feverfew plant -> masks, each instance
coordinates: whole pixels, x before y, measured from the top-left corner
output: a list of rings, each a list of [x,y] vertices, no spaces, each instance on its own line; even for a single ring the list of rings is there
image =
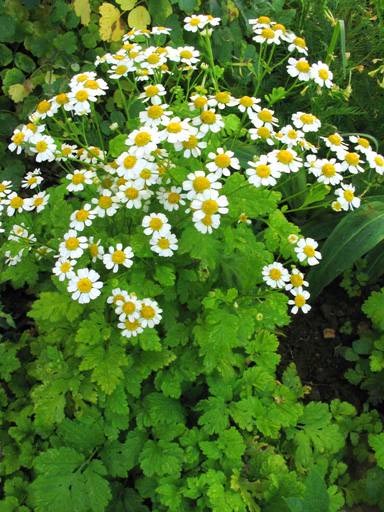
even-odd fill
[[[285,372],[282,384],[274,375],[279,359],[274,329],[288,323],[287,304],[293,313],[309,311],[310,295],[303,268],[321,263],[317,241],[302,235],[285,214],[306,208],[310,201],[287,211],[288,187],[300,173],[309,176],[308,193],[324,199],[334,185],[337,197],[332,207],[339,211],[358,207],[360,201],[348,179],[370,167],[380,173],[384,168],[366,138],[347,139],[336,133],[321,135],[322,121],[309,112],[293,112],[284,124],[272,108],[277,91],[263,99],[259,97],[264,79],[275,66],[287,64],[287,78],[293,81],[283,95],[332,87],[332,73],[324,62],[309,64],[305,40],[266,17],[250,20],[259,54],[254,94],[237,97],[227,90],[223,74],[214,61],[210,35],[221,20],[208,15],[193,15],[184,21],[197,46],[167,46],[170,29],[134,30],[124,36],[121,48],[96,59],[96,69],[75,75],[64,92],[40,102],[28,123],[16,129],[8,149],[36,160],[36,167],[25,175],[20,191],[9,181],[0,184],[4,244],[1,249],[6,266],[1,278],[21,287],[26,282],[38,297],[29,315],[35,322],[39,333],[27,333],[20,341],[20,349],[30,342],[32,362],[27,369],[32,388],[29,405],[14,384],[15,404],[31,425],[28,449],[34,451],[34,462],[23,453],[14,463],[15,471],[33,466],[35,478],[25,499],[37,512],[54,510],[103,511],[110,501],[114,511],[133,501],[137,510],[147,510],[148,499],[156,510],[258,510],[271,500],[283,497],[302,498],[305,488],[303,477],[320,458],[323,472],[313,477],[321,487],[326,481],[324,500],[333,500],[332,510],[338,510],[345,500],[336,480],[347,470],[340,462],[347,431],[336,422],[341,414],[324,404],[304,405],[300,400],[305,394],[292,367]],[[298,448],[291,467],[274,450],[282,431],[287,440],[286,452]],[[312,417],[319,418],[316,438],[328,441],[311,441]],[[132,484],[129,493],[122,482],[131,470]],[[262,437],[271,440],[267,451]],[[252,482],[262,479],[260,490]]]

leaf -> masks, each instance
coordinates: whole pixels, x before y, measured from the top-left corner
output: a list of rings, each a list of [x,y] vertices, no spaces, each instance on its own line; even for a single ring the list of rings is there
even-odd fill
[[[162,440],[157,441],[151,440],[147,440],[140,455],[140,465],[145,475],[149,477],[156,475],[172,475],[173,479],[179,477],[183,460],[183,451],[178,444]]]
[[[138,6],[131,11],[128,16],[128,24],[131,28],[140,29],[145,29],[149,25],[151,21],[151,17],[147,9],[142,6]]]
[[[197,6],[197,0],[178,0],[179,8],[183,11],[187,13],[191,13]]]
[[[67,512],[72,509],[78,512],[103,512],[111,498],[111,493],[108,482],[104,478],[106,471],[104,465],[98,460],[92,460],[86,468],[80,471],[85,461],[85,457],[72,448],[62,447],[49,449],[36,457],[34,464],[38,476],[32,483],[30,487],[30,496],[36,512]]]
[[[377,328],[384,331],[384,287],[380,292],[376,291],[372,292],[368,299],[364,303],[362,307],[363,312],[367,315],[374,325]]]
[[[368,439],[369,444],[370,446],[374,451],[376,459],[377,464],[380,468],[384,469],[384,433],[379,433],[381,434],[369,434]]]
[[[169,266],[163,265],[157,265],[155,269],[155,274],[154,276],[157,282],[159,282],[162,286],[166,287],[173,286],[175,282],[176,278],[175,272],[173,268]]]
[[[137,2],[137,0],[116,0],[116,3],[119,4],[119,5],[123,11],[127,11],[133,9],[135,6]]]
[[[331,282],[346,269],[352,266],[354,262],[374,247],[384,239],[384,202],[370,200],[357,210],[346,215],[339,223],[325,242],[321,249],[323,258],[319,266],[311,271],[308,276],[312,298],[316,298],[325,286]]]
[[[169,0],[148,0],[148,8],[152,19],[152,23],[161,25],[165,23],[167,18],[172,14],[172,6]]]
[[[121,14],[119,10],[114,5],[107,2],[104,2],[99,8],[99,12],[101,16],[99,22],[99,30],[100,36],[103,41],[116,41],[121,39],[124,33],[120,18]]]
[[[23,84],[14,84],[9,87],[8,92],[9,97],[16,103],[19,103],[23,101],[30,93],[25,87]]]
[[[123,134],[119,134],[113,138],[109,141],[109,152],[112,157],[115,158],[117,157],[127,149],[127,146],[125,142],[127,138],[127,136]]]
[[[0,42],[14,42],[14,38],[16,30],[16,22],[14,18],[10,16],[6,15],[1,15],[0,18]],[[2,7],[3,11],[4,7]]]
[[[76,15],[80,17],[81,21],[82,24],[86,26],[88,25],[90,21],[91,11],[91,7],[89,1],[90,0],[74,0],[73,5]]]
[[[144,432],[136,431],[132,431],[127,434],[126,440],[122,443],[117,441],[114,441],[106,445],[101,454],[102,459],[106,466],[110,475],[114,477],[127,477],[129,471],[135,467],[138,463],[140,454],[147,436]]]
[[[7,342],[0,342],[0,378],[5,381],[10,382],[11,374],[20,367],[20,360],[16,357],[17,351],[17,347]]]

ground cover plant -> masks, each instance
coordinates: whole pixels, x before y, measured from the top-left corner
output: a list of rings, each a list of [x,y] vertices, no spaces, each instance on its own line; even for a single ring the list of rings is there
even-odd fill
[[[4,488],[2,506],[5,510],[86,511],[119,510],[332,511],[361,502],[384,507],[380,488],[383,476],[380,446],[382,425],[377,411],[359,413],[347,401],[309,402],[293,364],[287,367],[280,380],[276,379],[278,330],[289,322],[289,315],[304,314],[311,308],[305,271],[323,260],[316,240],[304,235],[293,220],[316,208],[327,207],[336,214],[356,209],[384,170],[384,160],[369,139],[355,134],[344,137],[308,110],[290,110],[290,100],[301,91],[311,97],[327,95],[333,84],[332,70],[321,60],[312,63],[304,38],[264,15],[249,21],[257,57],[252,80],[253,91],[234,95],[228,88],[223,68],[216,63],[212,43],[220,18],[198,14],[184,20],[187,44],[177,46],[169,41],[168,28],[135,29],[124,35],[122,46],[96,58],[95,70],[78,73],[56,95],[41,100],[27,122],[15,128],[8,149],[33,163],[18,187],[8,179],[1,182],[3,282],[26,290],[31,300],[30,327],[18,339],[2,341],[3,419],[7,431],[2,432]],[[285,77],[284,85],[270,86],[275,72]],[[363,476],[350,470],[358,462],[364,470]],[[287,99],[281,114],[274,106]]]

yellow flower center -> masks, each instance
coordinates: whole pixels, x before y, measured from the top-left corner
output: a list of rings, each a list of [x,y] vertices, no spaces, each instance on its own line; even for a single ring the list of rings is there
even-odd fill
[[[225,104],[229,103],[229,102],[231,98],[230,94],[227,92],[219,92],[215,94],[215,99],[216,99],[218,103]]]
[[[358,138],[357,141],[359,145],[367,149],[370,147],[370,144],[368,140],[364,138]]]
[[[266,178],[270,176],[271,172],[270,166],[265,164],[260,164],[255,168],[256,172],[257,175],[261,178]]]
[[[75,216],[77,221],[83,222],[87,220],[89,216],[89,211],[88,211],[84,209],[81,209],[77,211]]]
[[[162,249],[164,250],[169,248],[170,246],[170,242],[167,238],[163,237],[157,241],[157,245]]]
[[[146,145],[151,141],[151,137],[150,133],[146,132],[139,132],[135,137],[135,143],[137,146],[141,146],[141,147]]]
[[[139,192],[136,188],[130,187],[128,187],[124,192],[124,193],[127,198],[132,200],[135,199],[139,196]]]
[[[158,119],[163,115],[164,111],[164,109],[159,105],[151,105],[147,110],[148,117],[152,119]]]
[[[166,127],[168,132],[171,133],[180,133],[182,130],[182,126],[180,122],[170,122]]]
[[[306,300],[304,296],[300,294],[296,296],[294,300],[296,306],[299,308],[303,307],[306,303]]]
[[[85,73],[81,74],[76,77],[77,82],[79,83],[84,82],[88,79],[88,75]]]
[[[113,299],[113,303],[116,304],[116,303],[122,301],[120,302],[124,302],[124,296],[121,294],[117,294],[115,295],[114,295]]]
[[[191,59],[193,57],[193,53],[189,50],[182,50],[180,53],[180,57],[183,59]]]
[[[89,245],[88,249],[90,253],[93,258],[96,257],[99,253],[99,249],[97,244],[95,243]]]
[[[265,28],[263,28],[261,32],[261,36],[265,39],[273,39],[275,34],[274,35],[274,31],[271,28],[267,27]]]
[[[152,217],[149,223],[149,227],[154,231],[158,231],[162,228],[163,224],[163,222],[160,218],[156,217]]]
[[[131,321],[127,320],[125,320],[124,325],[126,330],[130,331],[134,331],[138,329],[140,325],[138,320]]]
[[[381,155],[377,155],[374,159],[376,165],[380,166],[384,166],[384,159]]]
[[[291,163],[294,160],[294,156],[287,150],[279,150],[277,154],[277,158],[280,163],[287,164]]]
[[[304,254],[308,257],[313,257],[315,254],[315,248],[309,245],[306,245],[303,250]]]
[[[207,98],[203,96],[199,96],[194,99],[194,104],[196,108],[203,108],[207,103]]]
[[[200,19],[197,17],[195,17],[193,18],[189,21],[189,24],[192,26],[198,26],[200,22]]]
[[[112,203],[112,200],[110,196],[100,196],[98,202],[98,206],[103,209],[107,209],[111,207]]]
[[[38,141],[35,146],[36,150],[38,153],[42,153],[46,151],[48,147],[48,145],[45,141],[41,140],[42,141]]]
[[[158,87],[154,85],[151,85],[145,88],[145,93],[147,97],[152,97],[157,95],[159,91],[159,89]]]
[[[340,145],[342,141],[342,137],[338,134],[336,133],[329,136],[328,135],[328,140],[331,144],[336,145]]]
[[[293,129],[292,129],[290,130],[289,130],[287,134],[288,136],[288,138],[292,139],[296,139],[298,135],[297,136],[297,131]]]
[[[281,279],[282,275],[282,271],[276,268],[272,268],[269,272],[269,276],[272,280],[277,281]]]
[[[70,250],[74,250],[78,248],[80,244],[79,240],[75,237],[68,237],[70,238],[66,239],[65,244],[66,248]]]
[[[215,214],[218,210],[219,208],[218,202],[212,199],[208,199],[203,202],[201,208],[203,212],[207,215],[211,215]]]
[[[125,314],[129,315],[135,312],[136,308],[136,307],[135,303],[131,301],[128,301],[124,303],[122,309]]]
[[[44,201],[45,200],[41,197],[38,197],[34,198],[33,202],[34,206],[36,206],[37,207],[42,205]]]
[[[15,209],[18,209],[22,207],[24,203],[24,199],[18,196],[14,196],[10,201],[10,206]]]
[[[303,285],[303,279],[301,275],[299,274],[292,274],[290,277],[290,281],[293,286],[295,287],[299,287]]]
[[[275,31],[278,31],[279,30],[285,33],[286,32],[286,28],[283,24],[277,23],[271,28]]]
[[[327,163],[322,166],[322,174],[327,177],[329,178],[335,176],[336,174],[336,169],[334,165],[330,163]]]
[[[261,16],[257,19],[258,23],[262,24],[266,24],[271,22],[271,21],[270,17],[266,16]]]
[[[220,154],[215,157],[215,164],[220,168],[226,168],[230,165],[231,161],[231,159],[228,155],[224,154]]]
[[[32,123],[28,123],[26,126],[28,129],[34,133],[36,133],[37,129],[37,126],[36,125]]]
[[[87,80],[84,84],[85,87],[90,89],[95,90],[99,89],[99,86],[96,80]]]
[[[134,156],[131,155],[124,158],[123,164],[126,169],[132,169],[135,165],[137,162],[137,158]]]
[[[272,122],[273,118],[272,112],[267,109],[263,109],[258,113],[258,117],[261,121],[266,122]]]
[[[343,193],[344,199],[348,202],[352,202],[355,196],[353,191],[351,190],[344,190]]]
[[[128,67],[122,64],[115,67],[114,73],[118,75],[122,75],[126,73],[128,69]]]
[[[6,189],[7,188],[5,184],[4,183],[0,183],[0,193],[3,193]]]
[[[193,181],[193,187],[196,192],[202,192],[205,190],[210,188],[210,182],[208,178],[204,176],[197,176]]]
[[[311,124],[316,120],[315,116],[311,114],[305,114],[307,113],[300,115],[300,119],[303,124]]]
[[[350,165],[358,165],[360,161],[359,155],[356,153],[352,152],[350,153],[346,153],[345,157],[345,161]]]
[[[38,113],[43,114],[49,111],[51,107],[50,103],[46,100],[42,100],[37,106],[37,109],[36,109]]]
[[[92,289],[92,281],[88,278],[81,278],[77,283],[77,287],[80,292],[83,293],[89,293]]]
[[[77,185],[85,182],[85,176],[81,173],[77,173],[73,175],[71,180],[73,184]]]
[[[140,173],[140,177],[144,179],[145,180],[149,179],[152,175],[152,173],[150,169],[148,168],[144,168]]]
[[[70,263],[68,262],[63,262],[60,266],[60,270],[62,273],[66,273],[70,271],[71,269],[72,268]]]
[[[299,72],[303,72],[306,73],[310,70],[310,66],[308,62],[305,60],[299,60],[296,64],[296,68]]]
[[[248,96],[244,96],[240,98],[239,103],[241,105],[247,108],[252,107],[254,103],[254,100],[250,97]]]
[[[305,49],[306,47],[306,43],[305,39],[300,37],[296,37],[293,42],[294,45],[300,48]]]
[[[18,132],[12,136],[12,142],[16,144],[17,145],[19,145],[23,143],[25,136],[22,132]]]
[[[142,317],[143,318],[149,320],[147,319],[152,319],[155,315],[155,311],[153,307],[149,305],[146,305],[142,306],[140,313]]]
[[[175,192],[170,192],[168,195],[168,202],[172,204],[177,204],[180,200],[180,194],[179,194]]]
[[[184,149],[193,149],[197,147],[198,145],[198,139],[196,136],[192,135],[191,135],[188,140],[184,141],[183,140],[182,146],[183,144]]]
[[[88,100],[89,96],[88,92],[85,90],[78,90],[75,95],[76,99],[80,102],[84,102]]]
[[[318,72],[319,77],[323,80],[327,80],[329,77],[329,71],[325,68],[320,68]]]
[[[112,255],[111,260],[112,258],[112,262],[116,264],[121,264],[125,262],[126,257],[123,250],[116,250]]]
[[[201,221],[205,226],[211,226],[212,224],[212,215],[206,214],[208,215],[205,215]]]
[[[264,126],[257,128],[257,133],[259,137],[265,139],[269,138],[271,133],[270,129]]]
[[[153,65],[157,64],[160,60],[160,58],[158,54],[154,53],[152,53],[146,59],[149,64]]]
[[[200,116],[202,122],[209,125],[214,124],[216,120],[216,114],[212,111],[206,110],[208,111],[203,111]]]

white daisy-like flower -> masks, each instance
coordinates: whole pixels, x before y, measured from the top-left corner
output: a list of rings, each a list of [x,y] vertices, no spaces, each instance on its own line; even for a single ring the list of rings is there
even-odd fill
[[[58,94],[51,99],[52,104],[54,108],[55,108],[57,112],[60,108],[64,108],[64,110],[69,111],[71,107],[70,106],[70,99],[68,93],[63,93]]]
[[[162,213],[151,213],[145,216],[142,221],[142,226],[144,229],[144,234],[148,235],[152,235],[156,233],[161,233],[170,231],[171,227],[168,222],[168,218]]]
[[[359,153],[355,152],[343,151],[339,151],[337,154],[338,159],[341,161],[341,166],[343,171],[347,171],[351,173],[351,174],[355,174],[364,172],[364,169],[361,164],[363,163],[361,159],[361,155]]]
[[[355,144],[355,151],[359,151],[364,154],[368,154],[372,151],[372,147],[369,141],[369,140],[364,137],[362,137],[353,135],[349,137],[349,141],[354,144]]]
[[[273,131],[273,126],[278,126],[278,119],[274,115],[274,111],[266,108],[262,108],[257,112],[252,112],[249,116],[251,121],[255,128],[264,127],[268,128]]]
[[[288,301],[288,305],[292,305],[291,312],[296,315],[300,309],[303,313],[307,313],[310,311],[311,307],[307,302],[310,297],[310,293],[302,288],[295,288],[290,291],[294,297],[294,298]]]
[[[94,219],[96,215],[92,210],[91,204],[85,204],[82,208],[73,212],[70,217],[70,228],[71,228],[77,231],[83,231],[87,227],[91,226]]]
[[[267,143],[268,145],[273,146],[275,145],[275,139],[276,135],[273,129],[270,128],[264,125],[257,128],[251,128],[247,131],[249,135],[252,140],[259,140]]]
[[[299,59],[296,59],[292,57],[288,59],[287,72],[291,77],[296,78],[300,81],[309,81],[311,78],[311,68],[310,64],[307,59],[303,57]]]
[[[281,35],[278,31],[274,31],[270,26],[265,26],[267,27],[255,29],[256,34],[253,38],[254,41],[258,43],[274,44],[278,45],[282,42],[281,41],[280,39]]]
[[[127,58],[127,59],[111,65],[111,68],[108,70],[109,78],[118,80],[121,78],[125,77],[130,73],[135,71],[136,69],[135,64],[132,62]]]
[[[189,135],[188,139],[184,140],[185,141],[175,143],[174,147],[176,151],[183,151],[183,156],[186,158],[195,157],[195,158],[201,155],[203,149],[207,148],[207,142],[200,139],[201,135],[196,127],[189,126]]]
[[[165,104],[151,104],[144,110],[139,113],[139,117],[141,124],[151,127],[156,127],[160,125],[165,125],[169,123],[172,112],[168,110],[169,106]]]
[[[178,248],[177,237],[169,231],[154,232],[150,240],[151,250],[156,253],[160,256],[165,257],[171,257]]]
[[[258,160],[254,161],[249,161],[248,164],[250,167],[246,169],[246,173],[249,182],[256,187],[265,186],[273,186],[277,183],[277,179],[281,176],[281,172],[277,166],[270,163],[266,155],[261,155]]]
[[[315,116],[313,114],[301,112],[295,112],[291,118],[293,123],[296,128],[301,129],[305,133],[312,132],[316,132],[320,129],[321,125],[321,121]]]
[[[67,159],[75,158],[76,152],[78,148],[76,145],[72,145],[63,143],[56,153],[55,158],[56,161],[69,160]]]
[[[151,34],[154,35],[170,35],[170,34],[172,30],[171,28],[159,26],[154,26],[153,28],[152,26]]]
[[[77,262],[74,260],[59,257],[55,264],[53,268],[53,274],[58,277],[59,281],[63,281],[66,279],[71,279],[74,275],[74,268]]]
[[[107,303],[116,306],[119,304],[122,304],[128,295],[128,293],[120,288],[114,288],[111,293],[111,294],[107,299]]]
[[[200,232],[204,234],[210,234],[216,229],[220,226],[221,218],[220,214],[204,214],[202,217],[199,210],[193,214],[193,220],[195,228]]]
[[[53,138],[48,135],[35,134],[30,140],[30,148],[31,152],[35,154],[35,158],[37,162],[49,161],[53,161],[55,159],[55,155],[57,148]]]
[[[297,243],[295,250],[297,257],[300,262],[306,262],[309,266],[317,265],[322,256],[320,252],[317,250],[318,244],[314,239],[310,238],[301,238]]]
[[[217,133],[224,128],[224,122],[222,116],[214,111],[213,109],[206,109],[201,112],[199,116],[195,117],[192,122],[194,126],[198,126],[200,132],[204,135],[210,132]]]
[[[282,173],[298,172],[303,165],[303,161],[292,148],[285,148],[287,149],[274,150],[267,155],[270,163],[277,169]]]
[[[291,33],[291,36],[290,43],[288,46],[288,51],[291,52],[296,51],[301,54],[308,55],[308,47],[307,47],[305,39],[301,37],[296,36],[295,34]]]
[[[69,258],[77,260],[83,255],[84,251],[88,246],[88,239],[84,236],[78,236],[78,234],[74,229],[70,229],[64,236],[62,241],[59,246],[59,251],[60,257],[65,258]]]
[[[68,292],[72,294],[72,299],[77,301],[81,304],[89,303],[92,300],[96,299],[100,295],[103,284],[100,280],[100,275],[96,272],[87,268],[83,268],[78,270],[70,279],[67,288]]]
[[[69,109],[77,115],[85,115],[91,113],[91,103],[96,102],[97,100],[97,95],[92,90],[81,87],[74,89],[68,94],[70,99],[69,104]]]
[[[129,338],[134,337],[143,332],[144,329],[142,324],[140,320],[136,319],[132,321],[131,321],[127,319],[117,324],[118,328],[122,330],[121,335],[124,337]]]
[[[159,306],[157,302],[148,298],[146,298],[141,300],[140,316],[139,320],[143,328],[147,327],[152,328],[156,325],[160,323],[162,310]]]
[[[141,99],[145,102],[150,101],[151,103],[156,105],[156,104],[160,105],[162,102],[162,97],[166,95],[166,91],[163,85],[159,84],[152,84],[145,87],[144,88],[144,92],[139,95],[139,99]]]
[[[134,254],[132,248],[128,246],[124,248],[123,247],[122,243],[118,243],[114,248],[114,246],[110,246],[107,253],[103,254],[103,262],[105,266],[108,270],[112,270],[114,273],[118,271],[120,266],[125,266],[123,267],[130,268],[133,264],[133,258]]]
[[[145,183],[143,179],[138,179],[134,180],[128,180],[124,185],[120,187],[117,193],[117,197],[120,203],[124,204],[126,208],[134,208],[138,209],[142,207],[143,202],[150,198],[153,192],[145,187]]]
[[[193,221],[195,224],[204,220],[205,220],[207,227],[214,227],[209,222],[213,216],[217,216],[228,213],[228,200],[226,196],[220,195],[218,191],[214,189],[210,189],[202,192],[199,196],[192,200],[191,205],[191,209],[194,210],[193,217]],[[215,217],[214,221],[217,221],[217,217]]]
[[[346,211],[355,209],[360,207],[361,202],[360,198],[355,196],[355,186],[346,184],[341,184],[341,188],[334,190],[337,197],[337,201],[340,205],[341,209]]]
[[[208,102],[208,106],[211,107],[217,107],[221,110],[228,107],[232,107],[238,104],[238,101],[227,91],[220,91],[209,97]]]
[[[183,194],[181,187],[172,186],[170,190],[166,190],[163,186],[158,190],[156,195],[158,200],[163,207],[168,211],[174,211],[179,209],[181,205],[185,205],[185,194]]]
[[[14,266],[21,262],[22,259],[26,248],[22,248],[18,253],[13,255],[10,250],[5,251],[4,256],[5,260],[5,264],[8,266]]]
[[[66,179],[71,182],[66,187],[69,192],[76,192],[84,190],[84,185],[91,185],[95,179],[96,175],[93,171],[84,169],[79,170],[75,170],[71,173],[66,175]]]
[[[200,194],[207,190],[215,189],[218,190],[222,187],[222,184],[218,181],[218,177],[216,173],[211,173],[207,174],[203,171],[196,171],[187,175],[187,179],[182,183],[183,190],[187,192],[186,198],[190,200],[196,198]]]
[[[9,194],[12,192],[12,182],[8,180],[2,180],[4,181],[0,181],[0,199],[4,198]]]
[[[277,289],[281,289],[285,288],[286,284],[289,280],[289,272],[281,263],[277,262],[273,262],[272,264],[267,265],[263,267],[262,272],[263,279],[267,285],[273,288]]]
[[[130,148],[131,153],[139,157],[147,156],[157,149],[157,146],[160,140],[158,131],[152,127],[145,127],[133,131],[128,137],[125,142]]]
[[[91,261],[94,263],[98,260],[102,260],[104,253],[104,249],[101,244],[101,240],[95,240],[93,236],[92,236],[88,238],[88,240],[87,249],[91,257]]]
[[[208,158],[212,160],[212,161],[206,164],[207,169],[212,173],[216,173],[219,178],[223,176],[229,176],[231,172],[230,168],[237,170],[241,169],[240,168],[240,164],[238,159],[234,156],[234,152],[227,150],[222,149],[224,148],[218,148],[215,154],[213,151],[208,154]]]
[[[343,137],[338,133],[336,132],[326,137],[320,137],[324,142],[325,144],[331,151],[336,152],[347,150],[347,144],[345,143]]]
[[[11,143],[8,145],[8,149],[12,152],[16,151],[16,154],[20,154],[26,141],[26,137],[25,133],[21,130],[19,129],[15,129],[11,138]]]
[[[187,119],[182,120],[178,117],[173,117],[164,125],[164,129],[159,133],[159,137],[161,141],[165,141],[171,144],[180,143],[189,139],[190,135],[189,124],[189,120]]]
[[[148,162],[145,158],[141,158],[134,154],[127,152],[123,152],[116,160],[116,164],[117,166],[116,171],[118,175],[123,177],[127,179],[133,180],[138,178],[141,170],[146,166]]]
[[[191,95],[190,99],[189,106],[192,111],[195,110],[206,110],[208,107],[208,99],[205,95],[197,94],[199,93],[195,93]]]
[[[144,183],[147,187],[152,185],[157,184],[160,182],[159,166],[156,162],[147,162],[145,166],[140,172],[139,175],[139,179],[143,180]]]
[[[376,171],[380,175],[384,174],[384,156],[376,152],[372,151],[372,152],[367,153],[367,160],[370,167]]]
[[[22,223],[21,225],[15,224],[12,227],[10,232],[8,236],[8,240],[11,241],[15,241],[17,242],[21,240],[19,239],[23,239],[27,240],[29,236],[29,233],[24,224]]]
[[[185,46],[183,47],[173,48],[169,48],[169,56],[170,60],[184,64],[188,66],[193,66],[199,62],[200,58],[200,53],[197,49],[192,46]]]
[[[58,107],[57,103],[51,100],[47,100],[43,99],[45,100],[40,101],[37,106],[35,111],[31,114],[30,118],[35,122],[39,120],[44,119],[47,117],[51,117],[55,114],[57,113],[59,107]]]
[[[320,61],[311,65],[311,76],[312,80],[321,87],[331,88],[333,85],[332,81],[333,77],[333,73],[329,69],[328,65]]]
[[[316,160],[314,166],[309,169],[312,174],[314,174],[318,182],[323,183],[327,185],[336,185],[340,183],[343,178],[342,174],[344,171],[342,165],[333,158],[331,159],[322,159]]]
[[[276,134],[276,138],[286,145],[290,147],[298,145],[304,140],[304,134],[301,130],[293,128],[292,125],[287,125],[280,129],[279,134]]]
[[[101,191],[99,196],[92,199],[92,202],[95,206],[93,211],[95,212],[97,216],[102,218],[106,216],[112,216],[116,213],[120,206],[119,198],[115,195],[108,189],[105,189]]]
[[[7,207],[6,210],[7,215],[10,216],[14,215],[14,213],[20,213],[25,210],[26,211],[30,210],[30,202],[28,199],[20,197],[16,192],[12,192],[5,197],[4,201],[3,199],[3,204]]]
[[[32,190],[39,186],[43,181],[43,179],[41,175],[41,172],[39,168],[37,168],[33,171],[31,171],[26,174],[23,179],[21,183],[21,187],[24,188],[30,189]]]
[[[48,203],[49,199],[49,195],[44,191],[42,191],[35,194],[31,197],[29,198],[28,203],[29,207],[28,209],[32,211],[34,210],[38,213],[42,211]]]
[[[199,30],[201,30],[206,26],[207,22],[207,17],[203,15],[193,15],[184,18],[184,29],[187,31],[196,33]]]
[[[289,277],[289,281],[286,285],[285,288],[287,291],[300,288],[306,287],[310,284],[305,280],[304,274],[298,269],[294,267],[291,272]]]
[[[243,113],[245,112],[249,115],[260,110],[260,108],[259,104],[261,100],[257,98],[248,96],[242,96],[236,100],[236,104],[238,108],[239,111]]]

